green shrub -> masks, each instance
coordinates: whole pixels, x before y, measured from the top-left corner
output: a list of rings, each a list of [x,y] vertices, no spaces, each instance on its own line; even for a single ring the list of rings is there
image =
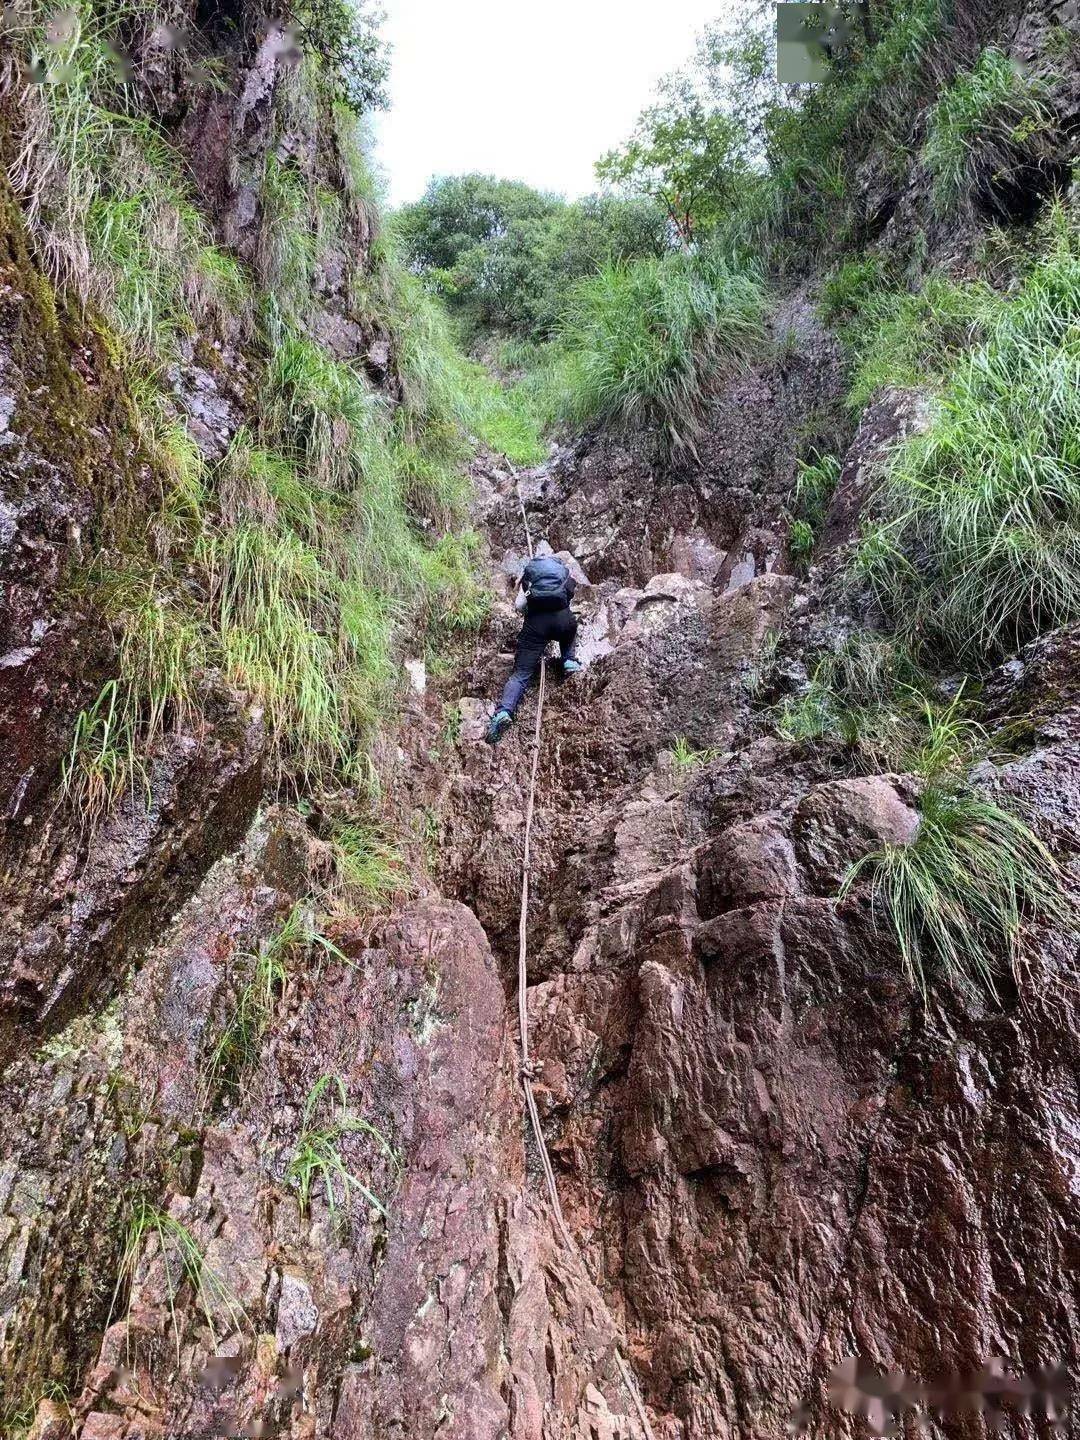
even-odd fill
[[[848,895],[863,877],[869,880],[873,910],[892,928],[908,980],[925,996],[932,968],[938,966],[950,983],[967,992],[984,987],[994,994],[997,963],[1001,957],[1016,965],[1021,956],[1024,925],[1027,920],[1067,923],[1071,915],[1055,860],[1020,817],[987,800],[940,786],[929,786],[920,799],[920,828],[912,845],[886,847],[855,864],[846,877],[840,895]]]
[[[763,344],[765,292],[759,273],[737,267],[717,257],[673,254],[661,260],[642,260],[626,266],[610,266],[577,288],[570,299],[564,334],[566,350],[564,414],[573,423],[605,422],[626,426],[655,426],[672,447],[689,447],[700,432],[704,407],[711,383],[726,369],[743,362]]]
[[[984,317],[985,341],[953,361],[929,431],[906,442],[897,453],[877,499],[883,519],[864,538],[855,565],[912,642],[930,641],[948,651],[980,662],[1080,614],[1080,253],[1073,228],[1068,226],[1014,296],[997,297]]]
[[[935,206],[942,215],[980,200],[987,211],[1001,211],[1009,193],[1030,187],[1041,164],[1053,158],[1055,150],[1054,115],[1046,85],[1034,77],[1025,76],[1018,66],[999,50],[984,49],[973,71],[960,75],[940,97],[932,112],[922,158],[933,179]]]

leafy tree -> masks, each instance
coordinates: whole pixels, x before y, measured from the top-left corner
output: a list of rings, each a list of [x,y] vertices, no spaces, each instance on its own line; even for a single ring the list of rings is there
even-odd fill
[[[659,101],[642,112],[632,137],[620,148],[610,152],[599,161],[595,170],[600,180],[633,194],[652,196],[663,205],[684,246],[714,226],[724,210],[734,203],[752,163],[750,136],[745,120],[710,103],[689,73],[677,73],[663,82]]]
[[[664,212],[648,200],[594,196],[572,204],[519,183],[472,175],[434,180],[421,200],[402,209],[396,219],[397,232],[411,268],[422,273],[469,329],[496,329],[535,339],[547,338],[556,331],[571,282],[593,275],[606,263],[660,255],[669,247],[668,225]]]
[[[386,85],[389,73],[389,49],[380,32],[382,14],[369,9],[367,0],[301,0],[294,13],[301,43],[320,56],[329,75],[333,96],[359,116],[388,105]]]
[[[411,262],[418,269],[452,269],[466,252],[504,234],[512,224],[546,216],[562,203],[555,197],[539,192],[524,184],[474,173],[462,176],[446,176],[433,178],[421,200],[398,211],[396,228]]]

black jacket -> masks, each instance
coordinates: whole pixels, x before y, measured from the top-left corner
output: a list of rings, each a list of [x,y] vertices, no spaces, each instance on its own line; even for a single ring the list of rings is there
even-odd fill
[[[566,565],[554,556],[542,556],[529,561],[525,568],[522,579],[522,585],[527,597],[527,611],[532,612],[558,611],[567,608],[576,591],[576,584]]]

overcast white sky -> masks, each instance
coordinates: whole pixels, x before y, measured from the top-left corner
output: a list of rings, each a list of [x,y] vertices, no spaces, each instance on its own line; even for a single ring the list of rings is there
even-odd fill
[[[385,0],[385,34],[392,44],[391,110],[375,121],[376,157],[387,178],[391,205],[417,199],[432,175],[481,171],[573,196],[596,189],[592,166],[602,153],[624,139],[658,78],[690,57],[698,30],[728,8],[729,0],[465,0]]]

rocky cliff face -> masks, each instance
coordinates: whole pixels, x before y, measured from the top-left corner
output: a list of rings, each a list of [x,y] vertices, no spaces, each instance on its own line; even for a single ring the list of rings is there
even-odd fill
[[[921,416],[917,397],[884,394],[847,434],[839,353],[799,293],[775,320],[784,353],[725,386],[696,463],[674,474],[643,445],[596,438],[519,477],[493,457],[475,465],[476,517],[488,539],[495,613],[451,674],[411,688],[382,769],[386,811],[426,835],[429,861],[411,900],[326,933],[314,910],[329,865],[319,817],[267,798],[263,719],[217,679],[201,727],[169,735],[155,757],[150,809],[129,796],[93,831],[59,803],[60,769],[74,717],[109,671],[110,626],[64,582],[83,533],[112,493],[147,481],[123,440],[124,379],[81,314],[55,305],[8,199],[0,301],[3,789],[6,810],[0,1167],[0,1377],[11,1417],[41,1440],[136,1440],[233,1433],[362,1440],[636,1440],[647,1431],[618,1360],[629,1359],[653,1435],[670,1440],[774,1440],[802,1423],[814,1435],[1048,1436],[1064,1406],[1060,1382],[1042,1373],[1076,1359],[1080,1156],[1075,936],[1036,928],[997,1001],[937,987],[926,1001],[911,992],[886,929],[861,893],[835,901],[849,864],[918,833],[918,781],[873,770],[844,747],[781,741],[767,717],[820,638],[851,623],[827,573],[796,574],[782,528],[798,456],[825,425],[845,464],[823,533],[828,554],[849,540],[883,452]],[[512,585],[524,555],[520,499],[535,535],[571,558],[579,576],[584,676],[548,691],[539,773],[527,990],[538,1099],[568,1224],[581,1253],[568,1251],[548,1210],[520,1099],[514,994],[521,835],[531,759],[528,718],[493,752],[480,739],[513,639]],[[1073,867],[1080,750],[1075,630],[1048,636],[999,670],[987,686],[989,716],[1025,728],[1023,752],[978,768],[977,786],[1018,800]],[[161,100],[196,153],[205,195],[238,252],[255,254],[256,200],[246,176],[269,139],[261,117],[283,50],[273,32],[233,54],[239,83],[190,104],[164,67]],[[212,455],[245,419],[243,370],[192,352],[176,369],[174,389]],[[350,316],[331,265],[316,325],[326,344],[394,386],[389,341]],[[878,1376],[968,1376],[966,1391],[917,1422],[910,1392]],[[1053,1393],[1033,1406],[994,1379],[997,1358]]]

